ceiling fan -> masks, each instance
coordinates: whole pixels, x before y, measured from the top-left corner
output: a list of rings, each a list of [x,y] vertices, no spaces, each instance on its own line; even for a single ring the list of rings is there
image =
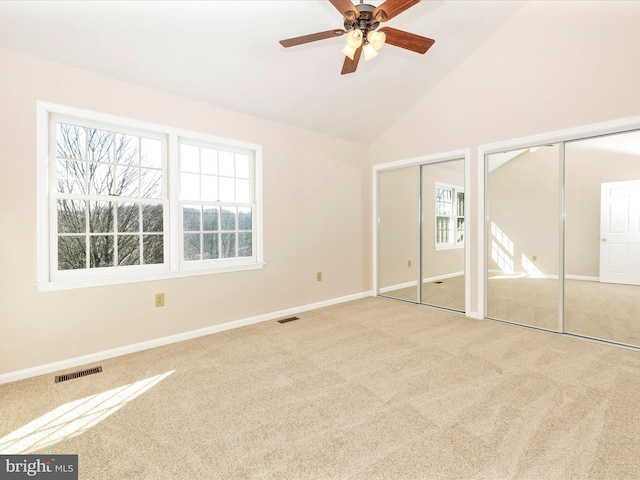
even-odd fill
[[[364,3],[360,0],[360,4],[355,5],[349,0],[328,0],[344,16],[344,29],[336,29],[292,38],[279,41],[285,48],[320,40],[347,35],[347,45],[342,51],[346,56],[341,73],[342,75],[355,72],[361,55],[364,51],[365,61],[377,56],[377,51],[386,43],[418,53],[423,54],[436,42],[431,39],[389,27],[384,27],[378,30],[379,24],[392,18],[418,3],[421,0],[387,0],[377,7]]]

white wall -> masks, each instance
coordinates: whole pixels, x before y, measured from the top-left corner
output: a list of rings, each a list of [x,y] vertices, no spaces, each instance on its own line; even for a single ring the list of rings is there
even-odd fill
[[[0,49],[1,80],[0,205],[0,374],[12,372],[127,345],[370,290],[369,174],[365,147],[250,116],[221,109],[6,50]],[[267,265],[260,270],[37,294],[36,287],[36,100],[61,104],[263,145],[264,197],[264,257]],[[154,308],[154,293],[165,292],[166,307]],[[316,282],[316,271],[323,271],[323,282]]]
[[[370,146],[370,159],[373,164],[383,163],[466,148],[472,148],[471,173],[473,180],[477,177],[476,147],[480,145],[638,115],[640,111],[640,64],[637,60],[637,48],[640,43],[640,2],[598,1],[543,1],[531,1],[454,71]],[[472,278],[478,278],[477,268],[478,240],[476,236],[478,217],[474,216],[470,225],[472,250],[471,269]],[[476,209],[478,190],[474,187],[467,196],[472,208]],[[471,309],[475,310],[479,304],[475,294],[477,284],[473,281]]]

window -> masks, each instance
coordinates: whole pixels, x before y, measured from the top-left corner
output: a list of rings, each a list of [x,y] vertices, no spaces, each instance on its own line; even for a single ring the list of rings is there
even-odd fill
[[[248,144],[48,104],[39,103],[39,188],[38,229],[39,243],[38,288],[48,290],[156,279],[261,267],[260,147]]]
[[[464,247],[464,227],[465,223],[464,212],[464,190],[459,187],[436,183],[435,190],[435,215],[436,249],[459,248]]]
[[[250,153],[241,151],[232,151],[227,148],[197,145],[189,143],[185,140],[180,143],[180,209],[182,214],[183,236],[183,261],[190,262],[252,257],[253,252],[253,222],[255,206],[252,201],[251,178],[252,174]]]

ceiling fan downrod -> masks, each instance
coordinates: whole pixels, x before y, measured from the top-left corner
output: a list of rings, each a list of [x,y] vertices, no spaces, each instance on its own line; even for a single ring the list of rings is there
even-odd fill
[[[375,17],[373,14],[377,7],[368,4],[364,4],[361,0],[360,4],[355,6],[359,13],[357,20],[354,12],[348,12],[345,14],[344,29],[348,32],[356,28],[362,31],[366,44],[367,33],[377,29],[381,21],[386,18],[386,14],[381,9]]]

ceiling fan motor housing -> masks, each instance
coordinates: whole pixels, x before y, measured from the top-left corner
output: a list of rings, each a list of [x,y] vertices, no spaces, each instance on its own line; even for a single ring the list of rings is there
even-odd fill
[[[359,14],[358,18],[355,18],[355,14],[352,12],[347,12],[345,16],[344,27],[346,31],[350,31],[358,27],[362,32],[366,43],[367,33],[378,28],[380,21],[384,20],[387,16],[381,9],[376,16],[375,18],[373,14],[376,8],[374,6],[367,4],[359,4],[354,6],[358,10]]]

